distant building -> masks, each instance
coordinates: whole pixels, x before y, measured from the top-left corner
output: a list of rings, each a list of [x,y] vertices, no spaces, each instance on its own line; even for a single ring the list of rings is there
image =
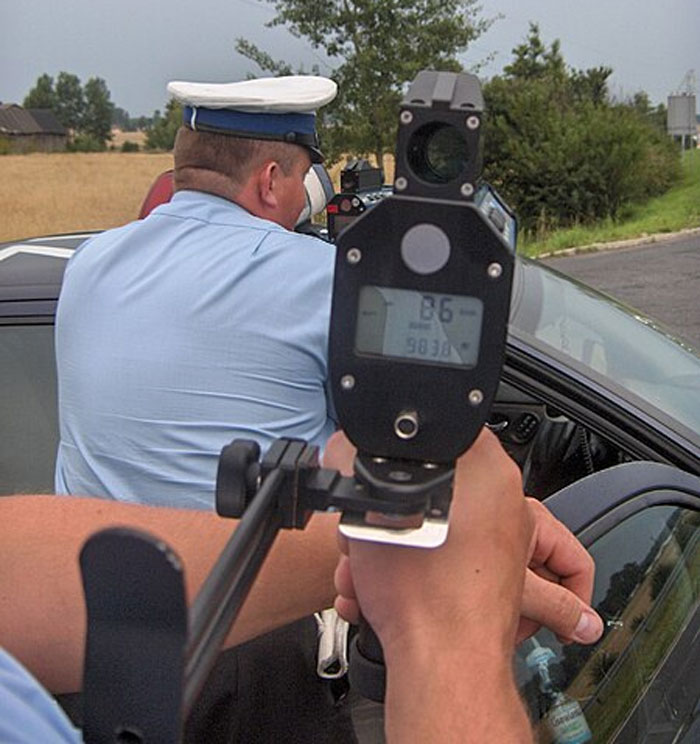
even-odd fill
[[[66,150],[68,136],[68,132],[58,121],[53,111],[46,109],[26,109],[16,104],[0,104],[0,153],[57,152]]]

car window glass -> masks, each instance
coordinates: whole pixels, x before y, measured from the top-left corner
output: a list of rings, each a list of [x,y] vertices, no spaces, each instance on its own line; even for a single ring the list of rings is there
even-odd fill
[[[692,432],[700,431],[700,361],[690,348],[649,327],[648,322],[612,300],[607,300],[592,290],[536,265],[524,262],[520,265],[511,316],[511,329],[535,347],[584,367],[592,378],[606,386],[620,386],[646,403],[680,422]]]
[[[53,476],[57,442],[57,408],[53,332],[52,325],[13,325],[0,327],[0,474],[0,494],[24,492],[53,492]]]
[[[601,641],[592,646],[563,645],[547,630],[520,645],[516,657],[516,673],[520,690],[527,703],[539,743],[677,741],[692,724],[692,717],[700,696],[700,645],[694,642],[700,627],[698,596],[700,587],[700,513],[671,506],[650,507],[622,522],[592,545],[590,551],[596,562],[596,581],[593,604],[604,619],[605,631]]]

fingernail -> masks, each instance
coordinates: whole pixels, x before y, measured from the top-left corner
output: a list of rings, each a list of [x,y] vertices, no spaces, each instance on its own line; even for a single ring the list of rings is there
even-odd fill
[[[574,635],[573,639],[577,642],[585,644],[589,644],[598,640],[602,634],[603,630],[603,623],[599,616],[592,610],[585,608],[581,615],[578,623],[574,631]]]

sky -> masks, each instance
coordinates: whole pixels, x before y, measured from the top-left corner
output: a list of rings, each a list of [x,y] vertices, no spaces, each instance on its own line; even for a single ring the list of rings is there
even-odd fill
[[[172,79],[219,82],[244,79],[249,72],[260,74],[256,66],[234,51],[237,37],[249,39],[278,59],[286,59],[294,69],[318,64],[322,75],[331,71],[327,58],[281,28],[267,29],[264,24],[274,17],[274,6],[263,0],[199,0],[195,3],[172,0],[0,0],[0,102],[20,104],[40,75],[46,72],[55,78],[61,70],[77,75],[84,84],[93,75],[105,79],[113,103],[135,116],[148,115],[166,106],[166,83]],[[665,103],[668,95],[679,91],[690,69],[700,78],[700,0],[482,0],[482,18],[502,17],[462,55],[466,70],[495,56],[479,73],[483,78],[498,74],[512,58],[511,50],[526,38],[530,21],[538,22],[545,45],[559,38],[565,62],[579,70],[604,65],[614,69],[609,88],[615,96],[622,99],[644,89],[654,103]]]

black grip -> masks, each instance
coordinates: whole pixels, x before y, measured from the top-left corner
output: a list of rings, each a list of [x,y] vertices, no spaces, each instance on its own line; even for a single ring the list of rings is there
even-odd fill
[[[351,687],[364,697],[375,702],[383,703],[385,698],[386,678],[386,668],[384,662],[383,650],[380,642],[370,625],[365,619],[361,618],[357,635],[352,641],[349,671],[349,679]]]

